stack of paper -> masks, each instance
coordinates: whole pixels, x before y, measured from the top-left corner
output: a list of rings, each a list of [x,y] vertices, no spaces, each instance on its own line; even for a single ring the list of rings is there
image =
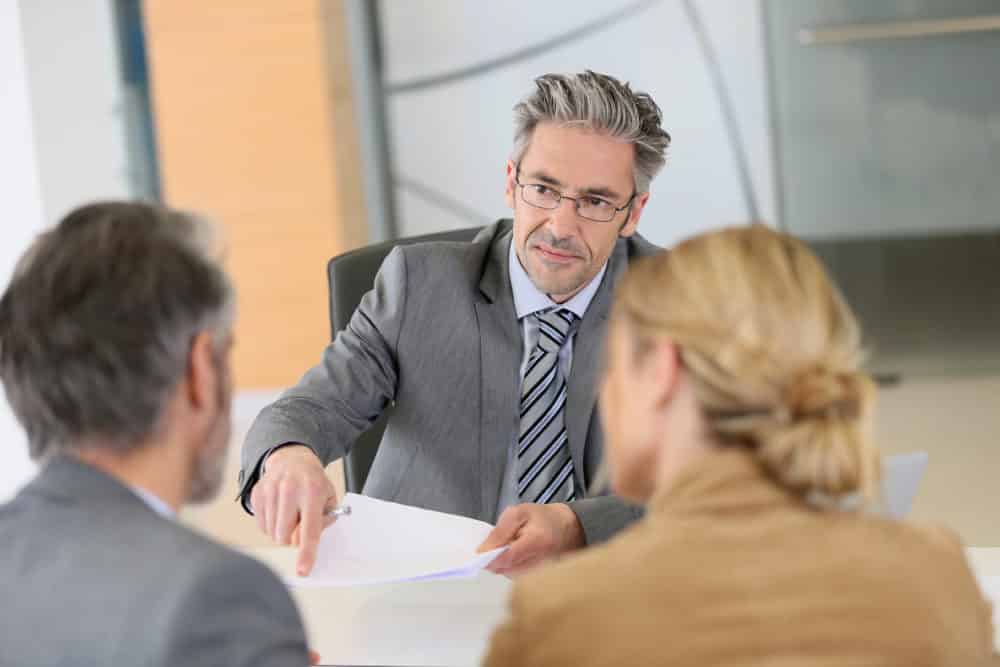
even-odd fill
[[[351,586],[475,576],[507,547],[476,555],[476,550],[493,528],[490,524],[464,517],[426,510],[349,493],[342,499],[342,504],[351,508],[350,515],[341,517],[322,534],[313,571],[306,577],[289,577],[287,583],[293,586]]]

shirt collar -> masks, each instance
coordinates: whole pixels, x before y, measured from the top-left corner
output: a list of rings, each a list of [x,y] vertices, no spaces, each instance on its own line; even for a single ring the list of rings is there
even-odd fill
[[[128,485],[130,490],[138,496],[148,507],[161,516],[171,519],[175,517],[175,513],[171,507],[164,501],[154,494],[137,486]]]
[[[596,276],[579,292],[570,300],[562,304],[557,304],[546,294],[536,287],[521,264],[512,238],[510,245],[509,254],[509,271],[516,314],[519,320],[536,312],[558,307],[566,308],[582,319],[601,284],[604,275],[607,269],[607,260]]]

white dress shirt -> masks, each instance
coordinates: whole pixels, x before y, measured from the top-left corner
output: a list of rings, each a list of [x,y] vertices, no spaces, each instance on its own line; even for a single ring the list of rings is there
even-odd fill
[[[172,508],[164,501],[154,494],[138,486],[128,485],[129,489],[134,493],[157,514],[170,519],[174,519],[176,515]]]
[[[557,304],[536,287],[521,264],[512,240],[509,251],[509,272],[516,315],[522,327],[523,352],[519,378],[523,380],[529,357],[537,344],[540,333],[537,321],[528,315],[555,307],[567,308],[582,320],[600,285],[607,268],[606,262],[597,275],[579,292],[570,300],[562,304]],[[517,468],[516,463],[517,435],[509,449],[496,515],[497,519],[506,507],[522,502],[517,493]],[[575,338],[575,332],[563,346],[559,353],[560,372],[569,381],[572,362],[573,345]]]

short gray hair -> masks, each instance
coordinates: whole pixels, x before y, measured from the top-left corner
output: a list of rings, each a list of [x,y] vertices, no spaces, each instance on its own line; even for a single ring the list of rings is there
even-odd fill
[[[55,227],[41,234],[20,261],[0,302],[0,375],[10,404],[27,433],[31,458],[38,459],[83,443],[98,442],[121,453],[135,448],[160,426],[167,398],[186,372],[193,338],[201,331],[212,331],[217,352],[232,326],[235,297],[229,279],[213,257],[211,227],[192,215],[149,204],[125,202],[106,202],[84,206],[69,213]]]
[[[519,102],[514,108],[515,130],[512,160],[515,164],[520,162],[528,148],[535,128],[541,122],[553,122],[565,126],[578,126],[600,132],[634,145],[635,153],[633,169],[635,190],[639,193],[648,192],[651,181],[665,164],[667,149],[671,140],[670,136],[661,126],[662,112],[651,96],[644,92],[632,91],[630,85],[607,75],[588,70],[577,75],[547,74],[535,79],[536,90]]]

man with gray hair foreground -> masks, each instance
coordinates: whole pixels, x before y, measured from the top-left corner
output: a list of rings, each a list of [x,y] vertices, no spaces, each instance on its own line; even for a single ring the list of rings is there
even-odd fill
[[[323,361],[258,417],[244,445],[241,476],[243,505],[254,512],[261,529],[279,543],[300,543],[299,570],[302,575],[311,569],[326,513],[338,502],[323,466],[343,455],[390,404],[395,405],[364,490],[367,495],[498,523],[481,550],[509,544],[510,548],[490,566],[495,572],[514,572],[549,557],[605,539],[636,518],[638,510],[611,496],[586,497],[602,457],[603,441],[595,405],[597,370],[614,285],[631,260],[659,250],[634,233],[649,197],[649,183],[663,165],[670,138],[661,126],[661,110],[650,97],[609,76],[588,72],[571,75],[548,74],[535,80],[535,90],[515,107],[515,148],[506,164],[505,197],[514,217],[488,226],[470,243],[439,243],[398,247],[385,259],[372,290],[364,298],[347,327],[326,350]]]
[[[230,427],[229,357],[234,300],[229,280],[212,258],[204,223],[184,214],[144,204],[104,203],[80,207],[38,238],[20,262],[0,305],[0,372],[8,400],[27,433],[31,457],[43,466],[35,479],[0,510],[0,666],[170,665],[305,666],[309,661],[301,620],[286,590],[268,569],[179,525],[173,518],[185,503],[210,500],[219,488]]]

